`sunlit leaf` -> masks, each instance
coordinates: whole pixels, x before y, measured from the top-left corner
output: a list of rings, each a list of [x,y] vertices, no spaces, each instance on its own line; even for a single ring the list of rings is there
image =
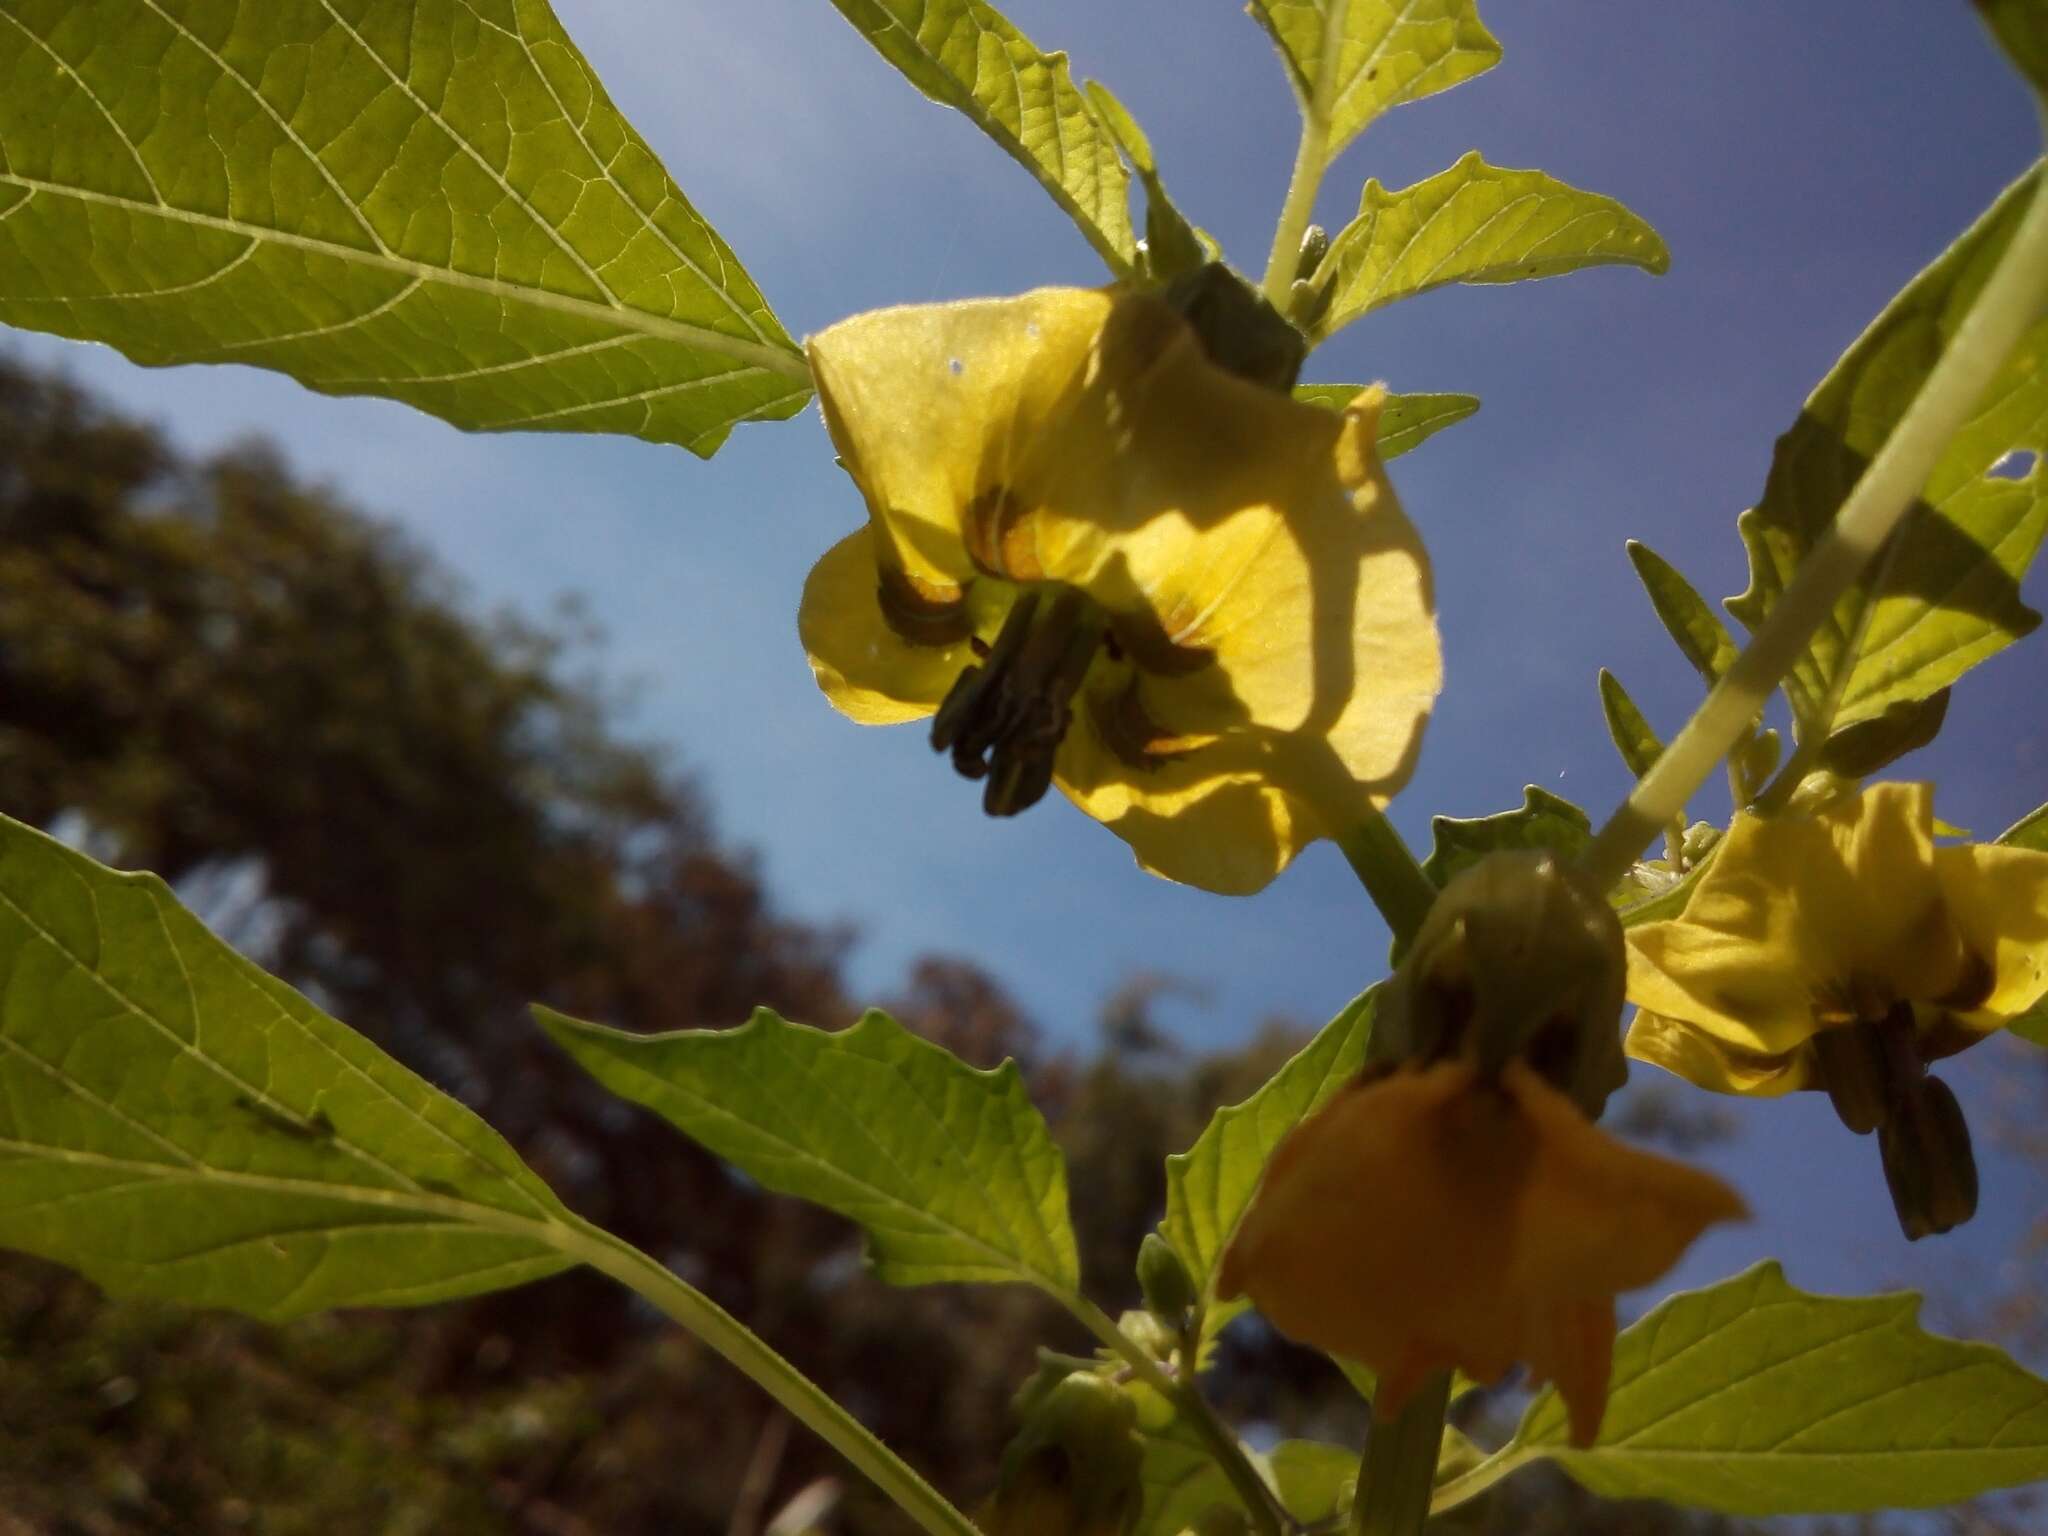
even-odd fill
[[[1371,1033],[1375,991],[1367,991],[1342,1012],[1255,1093],[1240,1104],[1219,1109],[1190,1150],[1166,1159],[1167,1207],[1161,1231],[1188,1266],[1206,1303],[1202,1316],[1201,1341],[1209,1340],[1249,1304],[1242,1299],[1219,1304],[1212,1296],[1223,1250],[1252,1196],[1268,1158],[1289,1129],[1344,1084],[1363,1064]]]
[[[1149,279],[1162,282],[1199,268],[1214,257],[1214,246],[1188,221],[1168,194],[1160,175],[1150,140],[1118,98],[1105,85],[1092,81],[1086,85],[1087,97],[1103,127],[1113,136],[1140,179],[1146,195],[1144,270]]]
[[[237,362],[280,369],[320,392],[393,397],[466,428],[615,432],[712,453],[737,421],[793,415],[809,396],[808,368],[749,278],[615,108],[543,0],[263,0],[8,0],[0,27],[0,322],[113,344],[139,363]]]
[[[771,1190],[816,1202],[861,1224],[880,1277],[898,1285],[950,1281],[1026,1281],[1069,1295],[1078,1287],[1078,1263],[1068,1213],[1065,1163],[1012,1063],[980,1072],[875,1011],[838,1034],[789,1023],[764,1008],[738,1029],[636,1035],[535,1009],[550,1036],[611,1092],[649,1108]]]
[[[1864,778],[1878,773],[1900,757],[1931,743],[1940,731],[1948,709],[1950,690],[1945,688],[1925,698],[1896,701],[1877,714],[1833,731],[1821,747],[1819,767],[1852,778]]]
[[[1500,849],[1545,849],[1567,856],[1577,855],[1591,840],[1591,823],[1586,813],[1571,802],[1535,786],[1526,786],[1524,803],[1519,809],[1467,820],[1438,815],[1431,822],[1433,846],[1422,867],[1431,880],[1440,888],[1486,855]]]
[[[2048,318],[2029,328],[1965,426],[1949,443],[1891,551],[1876,563],[1883,582],[1858,651],[1851,646],[1870,599],[1870,577],[1842,600],[1815,633],[1784,685],[1804,735],[1870,718],[1896,703],[1926,698],[2036,626],[2040,617],[2020,601],[2019,585],[2048,529],[2048,481],[2039,458],[2048,448]],[[1760,624],[1918,391],[2008,244],[2037,183],[2030,172],[1892,301],[1821,383],[1776,448],[1763,499],[1739,521],[1750,562],[1751,586],[1728,606],[1752,630]],[[1841,678],[1840,706],[1824,721],[1830,689]],[[2016,452],[2025,472],[2008,476]]]
[[[1334,155],[1381,113],[1394,106],[1436,93],[1489,69],[1501,58],[1500,46],[1479,19],[1474,0],[1251,0],[1249,10],[1276,44],[1304,110],[1320,111],[1328,125],[1330,155]]]
[[[1041,52],[986,0],[831,0],[841,13],[928,98],[961,112],[1025,167],[1066,212],[1117,276],[1133,270],[1136,245],[1129,218],[1128,178],[1112,135],[1072,79],[1065,54]]]
[[[1531,1405],[1508,1452],[1551,1456],[1576,1481],[1605,1497],[1658,1499],[1745,1516],[1933,1507],[2048,1477],[2048,1386],[1992,1346],[1931,1336],[1918,1327],[1916,1294],[1848,1299],[1811,1295],[1792,1288],[1772,1261],[1721,1284],[1672,1297],[1617,1338],[1611,1396],[1597,1443],[1584,1451],[1569,1448],[1564,1406],[1548,1388]]]
[[[1663,750],[1663,744],[1617,678],[1603,667],[1597,676],[1604,717],[1610,736],[1617,750],[1632,773],[1639,777],[1649,770]]]
[[[1644,544],[1633,540],[1627,542],[1627,553],[1659,617],[1686,658],[1710,685],[1734,663],[1739,651],[1727,629],[1694,587],[1671,565]]]
[[[2048,96],[2048,15],[2038,0],[1975,0],[1976,9],[2009,59],[2028,81],[2037,96]]]
[[[1161,1397],[1144,1387],[1130,1389],[1138,1405],[1139,1432],[1143,1449],[1139,1472],[1145,1498],[1133,1536],[1179,1536],[1212,1508],[1243,1509],[1242,1501],[1211,1455],[1200,1434]],[[1257,1456],[1247,1448],[1248,1458],[1256,1464]]]
[[[1267,1469],[1284,1506],[1302,1524],[1311,1526],[1340,1518],[1349,1508],[1360,1467],[1359,1450],[1307,1440],[1285,1440],[1274,1446],[1267,1456]]]
[[[1478,397],[1453,393],[1427,393],[1406,395],[1391,394],[1386,397],[1379,420],[1377,447],[1383,460],[1392,460],[1420,445],[1437,433],[1475,414],[1481,405]],[[1364,386],[1340,384],[1308,384],[1295,386],[1295,399],[1337,410],[1345,408]]]
[[[569,1218],[549,1190],[481,1120],[221,943],[153,876],[116,873],[20,824],[0,818],[0,1212],[0,1243],[77,1268],[107,1290],[284,1319],[332,1307],[416,1305],[498,1289],[559,1271],[570,1263],[554,1246]]]
[[[1389,192],[1375,179],[1366,183],[1358,216],[1334,237],[1324,268],[1332,285],[1330,306],[1315,328],[1322,337],[1387,304],[1451,283],[1499,284],[1557,275],[1596,265],[1626,263],[1657,274],[1668,269],[1668,252],[1653,228],[1614,199],[1576,189],[1540,171],[1494,168],[1472,151],[1447,170],[1407,188]]]

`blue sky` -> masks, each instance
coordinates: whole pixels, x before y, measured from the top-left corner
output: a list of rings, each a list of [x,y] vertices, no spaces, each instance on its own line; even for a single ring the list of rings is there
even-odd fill
[[[2031,160],[2039,140],[2027,101],[1959,0],[1811,0],[1799,5],[1495,4],[1481,6],[1507,57],[1491,74],[1381,119],[1342,160],[1324,188],[1322,221],[1341,225],[1367,176],[1404,186],[1471,150],[1621,198],[1658,227],[1674,253],[1668,277],[1609,268],[1533,285],[1441,291],[1368,318],[1312,358],[1307,377],[1479,394],[1484,410],[1394,466],[1394,481],[1435,558],[1448,686],[1395,822],[1421,848],[1431,812],[1473,816],[1513,806],[1534,782],[1604,814],[1628,782],[1600,726],[1594,672],[1610,665],[1667,734],[1697,701],[1694,676],[1662,636],[1622,554],[1623,539],[1644,538],[1715,596],[1746,584],[1733,516],[1760,492],[1773,439],[1863,323]],[[633,441],[559,436],[469,437],[391,404],[316,398],[280,377],[231,368],[144,372],[106,351],[13,334],[0,346],[65,370],[199,450],[259,431],[356,502],[398,520],[462,576],[476,605],[534,611],[577,591],[609,633],[608,670],[638,682],[632,729],[672,744],[789,911],[857,925],[856,990],[884,994],[920,952],[955,952],[988,966],[1057,1039],[1085,1040],[1101,997],[1133,970],[1169,970],[1208,990],[1171,1020],[1196,1045],[1239,1039],[1271,1011],[1317,1022],[1382,973],[1384,930],[1332,849],[1314,849],[1263,896],[1237,901],[1168,885],[1138,872],[1121,843],[1054,797],[1018,822],[990,822],[914,729],[860,730],[817,694],[794,634],[796,599],[810,562],[863,515],[815,418],[741,429],[711,464]],[[1026,176],[966,123],[910,90],[822,0],[756,0],[744,7],[634,0],[556,0],[563,21],[689,196],[732,242],[793,334],[870,307],[1103,278],[1087,246]],[[1245,267],[1261,264],[1294,150],[1295,109],[1265,37],[1225,0],[1012,0],[1013,20],[1115,90],[1148,130],[1177,199]],[[1993,1159],[1987,1216],[1958,1238],[1908,1249],[1895,1234],[1872,1147],[1841,1132],[1824,1104],[1800,1102],[1757,1113],[1726,1163],[1759,1208],[1760,1224],[1703,1243],[1683,1278],[1710,1280],[1767,1251],[1791,1251],[1795,1282],[1857,1288],[1972,1267],[1990,1279],[2042,1192]],[[1958,690],[1944,742],[1912,764],[1939,779],[1943,816],[1988,837],[2048,796],[2044,652],[2025,645],[1979,670]],[[2024,1058],[2001,1042],[1956,1066],[1988,1151],[1991,1103]]]

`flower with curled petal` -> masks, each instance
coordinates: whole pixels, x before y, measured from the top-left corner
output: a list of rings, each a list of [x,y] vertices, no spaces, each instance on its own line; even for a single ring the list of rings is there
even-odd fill
[[[1537,1378],[1553,1381],[1566,1402],[1574,1444],[1590,1445],[1603,1417],[1612,1362],[1616,1294],[1658,1279],[1708,1225],[1745,1215],[1741,1199],[1713,1175],[1627,1147],[1596,1128],[1570,1099],[1518,1059],[1490,1078],[1467,1059],[1361,1076],[1292,1130],[1277,1149],[1222,1259],[1217,1292],[1224,1300],[1244,1293],[1284,1335],[1363,1364],[1380,1375],[1374,1411],[1390,1419],[1433,1372],[1455,1368],[1488,1383],[1523,1361]]]
[[[1256,891],[1314,837],[1338,834],[1346,806],[1383,803],[1409,776],[1441,675],[1427,561],[1374,453],[1377,393],[1339,414],[1304,404],[1213,364],[1189,323],[1159,298],[1130,290],[1045,289],[1016,298],[900,308],[853,317],[807,343],[829,433],[867,505],[868,522],[822,557],[806,584],[798,627],[820,684],[836,707],[864,724],[934,717],[933,740],[966,776],[986,779],[985,806],[996,815],[1023,809],[1053,784],[1125,839],[1148,870],[1216,891]]]
[[[1935,846],[1931,785],[1886,782],[1810,816],[1740,814],[1678,917],[1629,929],[1628,998],[1640,1007],[1626,1040],[1629,1053],[1720,1092],[1770,1096],[1821,1085],[1832,1033],[1861,1022],[1876,1023],[1904,1009],[1922,1062],[1952,1054],[1998,1030],[2048,995],[2048,854],[1998,845]]]
[[[1880,783],[1811,815],[1739,815],[1678,917],[1630,930],[1627,996],[1640,1007],[1625,1041],[1628,1052],[1715,1091],[1772,1097],[1799,1088],[1825,1089],[1844,1124],[1859,1134],[1876,1132],[1888,1187],[1904,1234],[1911,1240],[1951,1230],[1975,1213],[1979,1186],[1966,1118],[1952,1090],[1925,1069],[2016,1020],[2048,993],[2048,853],[1997,845],[1935,846],[1931,786]]]

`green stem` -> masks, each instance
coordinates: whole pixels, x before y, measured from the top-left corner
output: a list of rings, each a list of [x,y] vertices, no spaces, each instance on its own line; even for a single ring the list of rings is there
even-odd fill
[[[578,1217],[555,1234],[556,1244],[563,1252],[627,1286],[715,1350],[850,1461],[931,1536],[979,1536],[971,1522],[840,1405],[736,1319],[648,1255]]]
[[[1451,1383],[1449,1371],[1439,1371],[1429,1378],[1392,1420],[1375,1419],[1369,1430],[1351,1522],[1352,1536],[1417,1536],[1429,1514]]]
[[[1330,105],[1350,0],[1329,0],[1324,20],[1324,33],[1316,80],[1302,103],[1303,127],[1289,186],[1277,226],[1262,284],[1267,301],[1282,315],[1290,314],[1293,285],[1302,242],[1312,216],[1321,181],[1329,163]]]
[[[1601,830],[1581,863],[1602,890],[1618,882],[1667,820],[1683,811],[1685,804],[1734,745],[1820,626],[1915,503],[1945,447],[1968,417],[2026,329],[2039,318],[2048,294],[2048,174],[2037,182],[2027,212],[2002,259],[1923,386],[1750,642],[1696,713]]]
[[[1438,891],[1384,815],[1368,804],[1352,826],[1335,840],[1392,931],[1398,947],[1404,949],[1413,941]]]
[[[1466,1502],[1484,1492],[1503,1478],[1539,1457],[1537,1453],[1524,1447],[1499,1451],[1465,1473],[1447,1480],[1435,1489],[1430,1508],[1431,1514],[1439,1514]]]
[[[1194,1382],[1176,1380],[1094,1303],[1078,1295],[1053,1293],[1086,1327],[1127,1362],[1136,1376],[1176,1408],[1203,1440],[1209,1455],[1232,1485],[1259,1536],[1286,1536],[1293,1523],[1273,1491],[1249,1461],[1235,1435],[1220,1420]]]

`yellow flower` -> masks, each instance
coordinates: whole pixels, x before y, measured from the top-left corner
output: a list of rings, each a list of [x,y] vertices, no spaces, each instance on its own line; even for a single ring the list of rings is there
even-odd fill
[[[1214,366],[1186,322],[1160,299],[1133,291],[1047,289],[1008,299],[892,309],[852,317],[807,344],[829,434],[867,503],[869,523],[827,552],[806,582],[799,629],[819,682],[837,708],[863,724],[936,717],[933,740],[968,777],[988,777],[987,808],[1004,815],[1036,800],[1050,782],[1128,841],[1146,869],[1217,891],[1253,892],[1330,826],[1319,804],[1387,800],[1409,776],[1441,675],[1427,561],[1374,453],[1378,392],[1341,414],[1306,405]]]
[[[1994,845],[1934,847],[1931,786],[1880,783],[1813,816],[1739,816],[1679,917],[1629,930],[1628,998],[1640,1008],[1627,1037],[1628,1053],[1716,1091],[1766,1096],[1824,1084],[1823,1057],[1842,1036],[1818,1037],[1854,1024],[1908,1023],[1919,1063],[1955,1053],[2015,1019],[2048,992],[2048,854]]]
[[[1375,1411],[1390,1417],[1432,1372],[1455,1367],[1482,1381],[1498,1380],[1517,1360],[1556,1385],[1568,1408],[1574,1444],[1591,1444],[1603,1415],[1612,1360],[1615,1293],[1649,1283],[1665,1272],[1706,1226],[1746,1214],[1738,1196],[1717,1178],[1679,1163],[1631,1149],[1595,1128],[1573,1103],[1518,1060],[1490,1082],[1469,1062],[1454,1061],[1354,1082],[1294,1129],[1278,1148],[1222,1260],[1219,1295],[1245,1294],[1284,1334],[1328,1352],[1361,1361],[1380,1375]]]

